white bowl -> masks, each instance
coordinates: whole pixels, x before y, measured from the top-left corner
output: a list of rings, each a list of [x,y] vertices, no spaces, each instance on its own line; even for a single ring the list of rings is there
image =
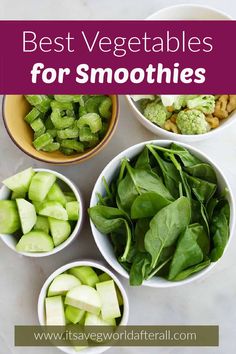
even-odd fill
[[[174,142],[175,141],[161,140],[155,140],[151,141],[148,141],[137,144],[125,150],[111,160],[101,173],[97,180],[93,190],[90,203],[90,208],[98,204],[97,192],[104,196],[105,190],[102,179],[104,177],[109,184],[118,173],[122,159],[125,158],[131,159],[138,155],[143,149],[146,144],[153,144],[165,147]],[[227,249],[233,236],[233,233],[235,221],[235,206],[231,188],[226,178],[218,166],[208,157],[204,153],[193,147],[182,143],[177,144],[186,148],[197,157],[204,161],[209,163],[214,167],[217,177],[219,190],[229,189],[227,197],[230,205],[230,235],[225,250]],[[120,265],[115,256],[112,244],[107,236],[98,231],[92,221],[90,219],[90,223],[93,235],[98,248],[107,262],[111,266],[120,274],[126,278],[130,278],[128,272]],[[215,262],[210,264],[207,268],[184,280],[176,282],[172,282],[160,277],[154,277],[149,280],[143,282],[143,285],[154,287],[172,287],[186,284],[200,278],[209,272],[215,266],[217,262]]]
[[[47,290],[50,284],[55,277],[73,267],[80,266],[90,266],[101,270],[106,273],[112,278],[119,289],[123,298],[123,312],[121,320],[120,325],[126,325],[128,321],[129,313],[129,304],[127,295],[125,290],[118,278],[106,267],[101,263],[96,261],[90,260],[83,260],[79,261],[75,261],[67,264],[59,268],[51,274],[45,282],[40,292],[38,300],[38,317],[40,325],[45,325],[46,321],[45,320],[45,299],[47,294]],[[85,349],[81,350],[81,353],[86,354],[99,354],[111,348],[108,346],[104,347],[100,346],[98,347],[89,347]],[[57,348],[68,354],[73,354],[78,353],[71,347],[59,347]]]
[[[229,15],[220,10],[207,6],[195,4],[189,4],[181,4],[163,8],[152,14],[146,19],[151,20],[228,20],[233,19]]]
[[[11,235],[5,234],[0,234],[0,237],[5,244],[10,248],[17,253],[25,256],[34,257],[43,257],[52,255],[60,251],[66,247],[75,239],[79,232],[81,228],[83,219],[83,215],[84,211],[82,198],[81,194],[79,190],[73,182],[63,175],[55,171],[49,169],[35,168],[34,167],[34,171],[39,172],[39,171],[48,172],[53,174],[60,180],[65,183],[74,194],[76,199],[79,203],[80,209],[80,213],[79,218],[71,234],[64,242],[57,246],[51,251],[47,252],[40,252],[36,253],[26,252],[18,252],[15,247],[17,243],[17,238]],[[4,184],[0,190],[0,200],[8,199],[11,193],[11,192]]]
[[[150,20],[233,20],[230,16],[223,12],[219,10],[206,6],[194,4],[180,4],[182,5],[177,5],[163,8],[151,15],[146,19]],[[207,139],[214,136],[219,133],[225,128],[231,126],[231,124],[235,122],[236,116],[236,112],[231,114],[227,119],[221,121],[219,128],[213,129],[209,132],[204,134],[194,135],[186,135],[173,133],[166,130],[156,125],[147,119],[140,111],[138,107],[138,103],[133,101],[129,95],[126,95],[127,99],[130,106],[135,116],[143,126],[159,137],[166,139],[173,139],[178,141],[187,142],[194,142]]]

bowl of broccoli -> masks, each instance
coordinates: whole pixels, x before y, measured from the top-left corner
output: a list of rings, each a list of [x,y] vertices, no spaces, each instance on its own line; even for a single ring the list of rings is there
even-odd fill
[[[228,127],[234,122],[236,106],[236,95],[131,95],[127,97],[129,104],[138,120],[148,129],[158,136],[185,142],[196,141],[203,140],[220,132],[224,128]]]

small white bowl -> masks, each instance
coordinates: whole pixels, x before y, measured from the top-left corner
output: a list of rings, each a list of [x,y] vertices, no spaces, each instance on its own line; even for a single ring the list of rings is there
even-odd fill
[[[96,261],[90,260],[82,260],[80,261],[75,261],[67,264],[59,268],[51,274],[45,282],[40,292],[38,300],[38,317],[40,325],[45,325],[46,321],[45,320],[45,299],[47,295],[47,290],[50,284],[55,277],[71,268],[79,266],[89,266],[100,270],[108,274],[112,278],[119,289],[123,298],[123,312],[121,320],[119,325],[127,325],[128,321],[129,313],[129,303],[127,295],[125,290],[123,286],[117,277],[106,267],[101,263]],[[81,349],[81,353],[86,354],[98,354],[102,353],[110,348],[109,346],[104,347],[100,346],[98,347],[89,347],[82,350]],[[71,347],[59,347],[57,348],[68,354],[73,354],[78,353]]]
[[[60,180],[69,187],[69,188],[74,194],[76,199],[79,203],[80,209],[80,213],[79,218],[71,234],[64,242],[57,246],[51,251],[47,252],[38,252],[33,253],[29,252],[18,252],[15,247],[17,243],[17,238],[12,235],[4,234],[0,234],[1,239],[7,246],[18,254],[30,257],[43,257],[52,255],[60,251],[66,247],[75,239],[79,232],[81,228],[83,219],[84,210],[83,206],[83,202],[81,194],[79,190],[73,182],[63,175],[55,171],[48,169],[38,168],[34,168],[34,171],[38,172],[42,171],[44,172],[48,172],[53,174]],[[0,190],[0,200],[8,199],[11,193],[11,192],[4,184]]]
[[[137,144],[125,150],[111,160],[101,173],[97,180],[93,190],[90,203],[90,207],[96,206],[98,201],[97,194],[105,195],[105,190],[102,178],[104,177],[109,185],[113,179],[118,173],[122,159],[125,158],[132,159],[142,151],[146,144],[153,144],[165,147],[174,142],[169,140],[154,140],[152,141],[148,141]],[[218,166],[212,160],[199,150],[189,145],[182,143],[178,143],[179,145],[184,147],[201,160],[210,164],[214,167],[217,176],[219,191],[224,190],[226,187],[228,191],[227,198],[230,205],[230,232],[229,239],[225,248],[225,251],[228,247],[234,233],[235,217],[235,207],[232,190],[226,178]],[[91,229],[96,243],[101,253],[110,266],[114,268],[117,272],[126,278],[130,278],[128,272],[120,265],[115,256],[112,244],[107,236],[98,231],[92,221],[90,220]],[[160,277],[154,277],[149,280],[143,282],[143,285],[157,288],[172,287],[186,284],[200,278],[209,272],[215,266],[217,262],[213,262],[208,267],[184,280],[176,282],[169,281]]]
[[[193,4],[180,4],[182,5],[177,5],[163,8],[148,17],[147,20],[232,20],[232,17],[221,11],[210,7],[201,5]],[[188,142],[194,142],[207,139],[214,136],[219,133],[224,129],[230,126],[235,122],[236,116],[236,112],[231,113],[231,115],[226,119],[221,121],[219,127],[208,132],[208,133],[196,135],[186,135],[173,133],[166,130],[156,125],[147,119],[140,111],[138,107],[138,103],[133,101],[131,97],[127,95],[127,99],[130,106],[135,116],[143,126],[159,137],[166,139],[173,139],[177,141]]]

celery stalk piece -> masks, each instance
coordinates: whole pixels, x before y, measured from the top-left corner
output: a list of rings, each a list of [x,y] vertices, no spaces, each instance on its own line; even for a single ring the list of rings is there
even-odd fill
[[[57,136],[61,139],[71,139],[78,138],[79,136],[79,130],[78,128],[73,126],[74,127],[64,129],[62,130],[58,130],[57,132]]]
[[[37,138],[33,141],[33,144],[36,149],[36,150],[40,150],[49,144],[53,143],[53,139],[51,135],[48,133],[44,133],[46,134],[43,134]]]
[[[62,117],[59,111],[53,111],[51,115],[51,119],[53,123],[55,128],[58,129],[64,129],[69,127],[72,126],[75,120],[75,118],[73,117],[68,117],[66,116]]]
[[[46,152],[51,152],[58,151],[60,148],[60,143],[54,142],[52,143],[51,143],[43,147],[42,150]]]
[[[35,108],[32,108],[30,112],[24,117],[26,118],[24,118],[27,123],[30,124],[35,120],[38,118],[40,118],[42,114],[41,113],[38,109],[34,107]]]
[[[67,140],[62,140],[61,143],[61,147],[63,148],[70,149],[74,150],[78,152],[83,152],[84,150],[84,145],[82,143],[72,139],[65,139]]]
[[[80,129],[84,126],[89,126],[92,133],[96,133],[100,131],[102,128],[102,122],[101,118],[98,114],[94,113],[89,113],[80,117],[77,123],[78,128]]]
[[[34,131],[35,132],[39,131],[40,130],[44,129],[45,132],[46,129],[43,122],[41,118],[38,118],[34,120],[30,125],[31,127]]]
[[[99,111],[100,115],[104,118],[109,119],[111,116],[112,101],[110,97],[108,97],[104,98],[104,99],[99,106]]]

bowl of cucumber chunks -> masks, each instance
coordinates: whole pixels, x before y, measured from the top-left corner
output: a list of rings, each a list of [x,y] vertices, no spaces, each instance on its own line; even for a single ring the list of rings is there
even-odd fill
[[[128,299],[125,291],[121,283],[113,273],[101,264],[97,262],[88,260],[83,260],[70,263],[61,267],[51,274],[44,284],[39,295],[38,304],[38,316],[40,325],[58,326],[73,325],[79,325],[81,329],[90,331],[92,326],[102,327],[109,326],[109,330],[115,331],[118,325],[126,325],[128,321],[129,307]],[[81,351],[86,354],[97,354],[103,352],[110,347],[108,342],[101,346],[101,341],[98,346],[88,340],[86,343],[76,343],[70,342],[65,345],[69,346],[58,347],[63,351],[72,354]]]
[[[3,105],[3,118],[5,126],[10,137],[17,146],[28,155],[41,161],[56,164],[64,164],[79,163],[92,157],[102,149],[108,142],[111,138],[116,128],[118,117],[118,97],[115,95],[14,95],[5,95]]]
[[[0,236],[7,246],[17,252],[27,256],[36,257],[47,256],[55,253],[66,247],[78,234],[81,226],[83,209],[81,196],[79,191],[75,185],[66,177],[59,173],[48,169],[37,169],[29,168],[3,180],[3,186],[0,191]]]

